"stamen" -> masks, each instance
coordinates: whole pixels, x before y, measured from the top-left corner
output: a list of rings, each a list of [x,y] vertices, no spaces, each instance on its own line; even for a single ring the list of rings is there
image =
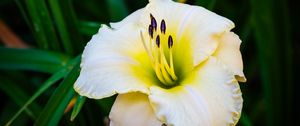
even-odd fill
[[[169,56],[170,70],[170,74],[173,80],[177,80],[177,75],[176,77],[175,72],[173,60],[173,55],[172,48],[169,47]],[[173,44],[172,42],[172,44],[171,47]]]
[[[148,32],[151,38],[153,38],[153,29],[152,25],[149,25],[148,30]]]
[[[161,23],[160,27],[161,33],[165,34],[166,30],[166,25],[164,20],[162,20]]]
[[[152,54],[148,48],[146,44],[143,36],[142,31],[140,31],[140,35],[142,40],[143,45],[148,55],[152,62],[154,60]]]
[[[163,77],[161,72],[159,64],[157,63],[155,66],[155,72],[157,77],[162,83],[166,84],[166,82]]]
[[[151,24],[151,25],[154,29],[156,32],[157,28],[157,24],[156,20],[152,14],[150,14]]]
[[[150,14],[151,23],[148,28],[149,42],[151,43],[147,44],[146,43],[142,32],[140,32],[140,35],[142,39],[143,45],[146,51],[152,62],[152,66],[158,79],[163,85],[168,86],[173,86],[177,80],[177,76],[175,74],[172,51],[173,44],[173,39],[171,35],[169,35],[167,39],[166,30],[166,23],[164,19],[160,21],[160,32],[156,31],[157,29],[157,24],[156,20],[152,14]],[[166,55],[169,55],[168,60],[166,56]],[[163,42],[167,40],[167,44]],[[166,52],[163,50],[167,48]],[[154,39],[155,36],[155,41]]]
[[[173,45],[173,40],[171,35],[169,35],[168,40],[168,46],[170,49]]]
[[[171,85],[173,82],[171,79],[169,74],[166,70],[164,66],[164,64],[160,64],[162,65],[160,66],[162,74],[164,79],[167,83],[164,84],[168,85]]]
[[[166,57],[165,57],[163,48],[159,48],[160,54],[161,71],[164,78],[164,80],[168,83],[164,83],[169,86],[172,85],[173,81],[173,80],[177,80],[177,79],[176,75],[174,74],[175,75],[170,74],[172,73],[172,71],[169,66],[168,62],[166,61]],[[171,78],[172,76],[172,80]],[[176,79],[174,79],[175,77]]]
[[[160,46],[160,37],[161,36],[157,35],[156,40],[156,44],[159,49]]]
[[[177,80],[177,76],[175,74],[173,62],[172,48],[171,47],[169,51],[170,57],[169,55],[170,60],[169,58],[170,62],[169,61],[170,65],[168,63],[166,59],[166,56],[164,54],[163,48],[160,48],[159,51],[160,51],[161,59],[161,63],[164,64],[164,70],[165,68],[174,81]]]

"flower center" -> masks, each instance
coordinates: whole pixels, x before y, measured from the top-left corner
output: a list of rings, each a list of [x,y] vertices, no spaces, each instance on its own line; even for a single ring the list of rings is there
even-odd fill
[[[160,25],[160,29],[158,32],[157,27],[157,22],[155,18],[154,18],[152,14],[150,14],[150,18],[151,22],[148,28],[148,33],[150,39],[149,42],[150,43],[146,43],[142,34],[141,32],[141,35],[142,41],[146,51],[151,60],[152,63],[151,63],[157,77],[160,82],[165,86],[174,86],[177,79],[178,79],[175,73],[174,67],[173,54],[172,48],[174,43],[171,35],[166,34],[167,26],[166,28],[166,23],[164,19],[161,20]]]

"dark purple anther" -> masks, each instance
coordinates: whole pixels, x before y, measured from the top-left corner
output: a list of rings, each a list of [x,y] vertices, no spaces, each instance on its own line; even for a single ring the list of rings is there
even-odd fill
[[[160,45],[160,37],[161,36],[157,35],[156,40],[156,44],[158,47],[159,49]]]
[[[170,49],[173,45],[173,40],[171,36],[172,35],[169,35],[168,40],[168,46]]]
[[[153,29],[152,25],[149,25],[148,30],[148,32],[151,38],[153,38]]]
[[[156,32],[157,27],[157,23],[155,18],[154,18],[152,14],[150,14],[151,24],[151,25],[154,29]]]
[[[160,27],[161,33],[165,34],[166,30],[166,24],[164,20],[162,20],[161,23]]]

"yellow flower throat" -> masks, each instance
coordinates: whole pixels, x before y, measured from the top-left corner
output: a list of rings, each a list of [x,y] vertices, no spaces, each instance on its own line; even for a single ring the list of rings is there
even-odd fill
[[[178,79],[175,73],[174,67],[173,56],[172,48],[174,43],[171,35],[167,35],[166,32],[166,23],[164,19],[161,20],[160,27],[160,31],[157,30],[157,24],[156,19],[152,16],[154,15],[150,14],[150,18],[151,22],[148,28],[148,34],[150,39],[148,44],[146,43],[142,34],[141,32],[141,35],[142,41],[146,51],[151,60],[153,68],[157,77],[162,84],[166,86],[174,86],[177,79]]]

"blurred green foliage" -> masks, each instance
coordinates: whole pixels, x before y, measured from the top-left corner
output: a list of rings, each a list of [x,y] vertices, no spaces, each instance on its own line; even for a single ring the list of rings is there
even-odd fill
[[[0,115],[0,125],[105,125],[105,121],[115,97],[98,100],[90,100],[75,93],[72,86],[79,73],[80,54],[91,37],[99,29],[100,25],[120,20],[132,12],[146,5],[147,0],[28,0],[0,0],[0,20],[6,23],[21,39],[31,46],[25,49],[7,48],[1,42],[0,53],[0,96],[2,101]],[[244,60],[245,74],[248,80],[246,83],[241,83],[244,101],[244,106],[239,126],[246,126],[265,125],[269,126],[298,125],[300,119],[296,115],[297,110],[296,93],[298,88],[296,84],[296,72],[299,68],[300,45],[298,32],[300,19],[298,14],[300,11],[297,2],[282,0],[187,0],[186,3],[203,6],[234,21],[237,27],[233,31],[237,33],[243,42],[241,48]],[[75,104],[73,109],[69,110],[71,103]]]

